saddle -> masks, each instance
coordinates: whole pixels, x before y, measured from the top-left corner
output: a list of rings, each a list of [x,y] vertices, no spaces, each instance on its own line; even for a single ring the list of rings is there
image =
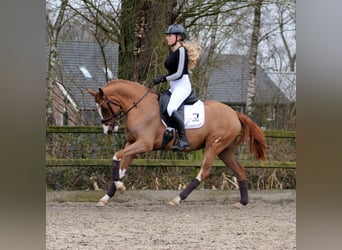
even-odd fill
[[[174,127],[174,125],[167,112],[167,106],[169,102],[171,96],[171,92],[168,90],[163,90],[165,91],[161,91],[158,98],[160,107],[160,111],[161,119],[166,123],[167,127]],[[198,101],[199,100],[196,95],[196,92],[193,88],[190,94],[186,99],[180,106],[178,109],[179,114],[180,113],[184,121],[184,106],[187,105],[192,105]]]
[[[197,128],[203,125],[204,121],[204,109],[203,102],[199,100],[196,96],[195,90],[192,90],[190,94],[184,102],[180,106],[177,111],[182,117],[184,121],[185,129],[192,128]],[[167,112],[167,107],[171,96],[171,92],[169,90],[165,90],[160,93],[158,99],[159,101],[161,118],[165,124],[166,129],[163,135],[163,139],[162,144],[160,150],[164,150],[169,142],[173,139],[175,132],[174,125]],[[176,140],[173,142],[176,143]]]

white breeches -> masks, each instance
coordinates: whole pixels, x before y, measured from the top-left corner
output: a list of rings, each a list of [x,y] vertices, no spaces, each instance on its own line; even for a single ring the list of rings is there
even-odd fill
[[[191,92],[191,83],[188,75],[183,75],[183,77],[177,80],[171,81],[170,82],[170,87],[169,91],[172,93],[167,108],[168,115],[171,116],[173,111],[178,109],[179,107],[190,94]]]

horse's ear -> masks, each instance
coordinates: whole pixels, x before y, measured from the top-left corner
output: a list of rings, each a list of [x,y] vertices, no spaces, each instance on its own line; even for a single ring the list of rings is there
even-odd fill
[[[99,88],[99,93],[102,98],[104,96],[104,92],[103,92],[102,88]]]
[[[85,89],[89,92],[89,93],[95,97],[96,96],[96,92],[95,92],[92,90],[88,88]]]

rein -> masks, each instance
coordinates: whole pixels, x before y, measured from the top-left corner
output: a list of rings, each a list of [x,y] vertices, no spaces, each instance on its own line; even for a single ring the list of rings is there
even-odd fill
[[[145,93],[137,102],[133,102],[132,108],[131,106],[124,114],[125,114],[125,115],[134,108],[137,108],[137,106],[147,95],[147,94],[151,92],[151,89],[148,89]]]

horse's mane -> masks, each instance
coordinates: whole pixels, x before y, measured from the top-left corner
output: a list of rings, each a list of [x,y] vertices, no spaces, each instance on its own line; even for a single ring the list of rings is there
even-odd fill
[[[114,84],[123,83],[128,84],[139,85],[144,86],[140,84],[140,83],[127,80],[123,79],[113,79],[115,80],[111,80],[104,85],[107,85],[105,86]]]
[[[143,88],[143,89],[147,91],[149,90],[153,93],[159,94],[155,91],[150,89],[144,85],[137,82],[127,80],[123,79],[116,79],[112,80],[106,83],[105,86],[107,86],[115,84],[121,84],[119,83],[131,85],[133,87]]]

